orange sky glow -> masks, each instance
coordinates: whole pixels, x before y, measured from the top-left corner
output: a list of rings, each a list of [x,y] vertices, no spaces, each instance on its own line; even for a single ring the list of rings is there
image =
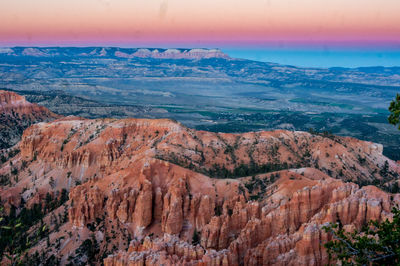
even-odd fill
[[[192,44],[217,44],[230,43],[235,44],[267,43],[272,41],[303,42],[363,42],[400,44],[400,0],[239,0],[204,0],[200,1],[190,0],[37,0],[0,0],[0,44],[5,45],[82,44],[129,44],[133,45],[173,43]]]

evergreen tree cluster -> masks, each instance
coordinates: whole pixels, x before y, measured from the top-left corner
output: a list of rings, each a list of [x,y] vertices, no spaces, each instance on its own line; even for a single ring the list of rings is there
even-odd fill
[[[24,203],[23,199],[21,199],[21,204],[18,209],[12,205],[8,215],[3,207],[0,208],[0,258],[4,258],[5,255],[10,261],[22,259],[25,252],[32,246],[49,234],[49,229],[47,225],[43,223],[43,219],[46,214],[54,210],[64,204],[68,199],[68,192],[64,189],[60,192],[58,197],[53,196],[49,193],[46,194],[44,203],[35,203],[31,208],[27,208]],[[35,231],[31,234],[28,233],[29,229],[35,225]]]
[[[386,220],[382,222],[375,221],[371,221],[360,230],[361,231],[356,230],[351,233],[346,232],[339,220],[337,223],[324,227],[325,231],[331,233],[334,239],[324,244],[328,251],[329,257],[332,263],[336,263],[338,260],[343,265],[400,265],[400,211],[397,207],[392,209],[393,217],[392,221]]]

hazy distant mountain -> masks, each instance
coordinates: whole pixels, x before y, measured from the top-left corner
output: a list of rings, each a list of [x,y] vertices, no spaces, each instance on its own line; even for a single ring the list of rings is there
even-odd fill
[[[72,48],[70,47],[66,48],[56,47],[43,48],[37,47],[15,47],[13,48],[1,48],[0,53],[9,55],[20,56],[47,57],[58,57],[62,56],[67,57],[105,57],[136,58],[134,57],[145,58],[172,59],[194,59],[217,58],[229,59],[228,55],[224,53],[219,49],[206,49],[202,48],[186,49],[173,49],[151,48],[127,48],[105,47]]]

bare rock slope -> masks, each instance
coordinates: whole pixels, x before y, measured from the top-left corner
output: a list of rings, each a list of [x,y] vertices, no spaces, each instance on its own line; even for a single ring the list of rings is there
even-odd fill
[[[34,206],[38,203],[44,206],[49,194],[57,198],[63,189],[69,191],[69,201],[54,209],[48,208],[43,221],[49,226],[48,239],[43,238],[30,247],[28,257],[39,251],[45,259],[53,255],[62,264],[84,264],[89,261],[111,265],[238,265],[320,265],[329,263],[327,254],[320,244],[331,238],[320,229],[325,223],[340,220],[347,228],[357,228],[370,219],[380,220],[390,217],[390,208],[400,201],[399,195],[389,193],[368,184],[375,184],[388,189],[398,180],[400,165],[382,155],[382,145],[350,138],[314,135],[304,132],[279,131],[238,134],[223,134],[192,130],[170,120],[127,119],[123,120],[104,119],[90,120],[75,118],[62,118],[50,123],[38,123],[26,129],[19,144],[21,152],[0,167],[0,175],[9,177],[10,183],[0,188],[1,203],[8,209]],[[55,217],[61,217],[63,212],[69,218],[64,221]],[[89,246],[97,251],[91,253],[87,252]]]
[[[53,113],[44,107],[33,104],[25,100],[25,98],[13,92],[0,90],[0,149],[8,148],[16,144],[20,139],[24,129],[37,122],[51,121],[59,117],[59,116]]]

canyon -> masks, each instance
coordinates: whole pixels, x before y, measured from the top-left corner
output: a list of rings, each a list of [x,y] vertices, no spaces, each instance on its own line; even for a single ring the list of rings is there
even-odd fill
[[[394,189],[398,184],[400,165],[382,154],[383,148],[381,144],[328,134],[281,130],[252,132],[237,134],[208,132],[191,129],[178,122],[167,119],[88,119],[71,116],[65,117],[54,115],[45,109],[27,103],[13,94],[10,107],[2,108],[2,113],[22,110],[30,117],[36,117],[37,113],[44,114],[41,122],[30,125],[23,133],[19,142],[4,153],[14,152],[0,166],[0,176],[8,181],[0,186],[1,204],[7,214],[33,208],[38,205],[43,206],[43,218],[28,229],[29,237],[45,225],[47,233],[30,244],[24,257],[24,263],[28,265],[36,260],[45,261],[53,260],[62,265],[176,265],[318,265],[333,264],[322,244],[333,238],[321,228],[329,223],[340,221],[347,230],[359,228],[370,220],[391,219],[391,208],[400,203],[400,196]],[[61,202],[50,207],[51,199]],[[69,197],[61,201],[66,192]],[[7,259],[3,258],[2,264],[7,264]]]

